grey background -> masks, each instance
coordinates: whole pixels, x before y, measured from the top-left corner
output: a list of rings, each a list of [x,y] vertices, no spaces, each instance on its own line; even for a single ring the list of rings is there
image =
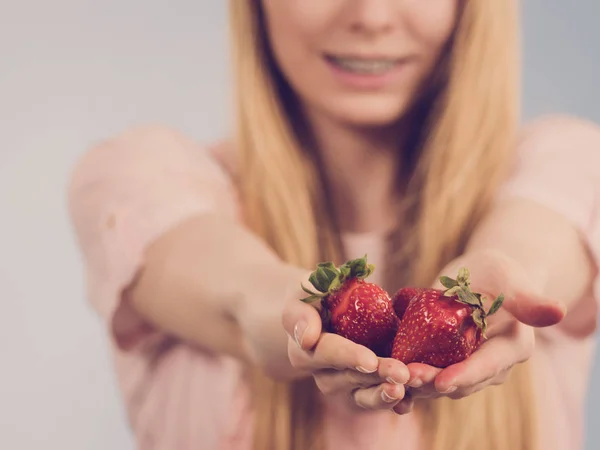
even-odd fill
[[[7,1],[0,1],[0,221],[0,449],[120,450],[133,448],[119,400],[103,330],[83,299],[82,271],[65,212],[65,182],[76,157],[100,139],[139,122],[160,122],[176,127],[198,140],[208,142],[225,132],[228,96],[225,0],[176,0],[169,2],[94,0]],[[558,111],[572,112],[600,121],[600,52],[600,31],[596,27],[600,12],[597,0],[525,0],[525,116]],[[587,449],[600,449],[600,388],[593,382],[588,405]],[[600,368],[597,363],[593,380],[600,381]]]

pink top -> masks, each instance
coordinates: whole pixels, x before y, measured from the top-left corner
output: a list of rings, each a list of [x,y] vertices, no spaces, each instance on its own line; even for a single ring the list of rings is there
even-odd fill
[[[220,210],[240,221],[240,208],[230,179],[216,155],[172,131],[155,127],[132,129],[88,154],[76,171],[69,192],[70,211],[85,262],[89,300],[105,321],[112,337],[116,371],[132,429],[140,449],[170,450],[213,449],[250,450],[252,423],[247,387],[240,375],[240,366],[233,358],[211,355],[165,337],[148,327],[121,301],[120,293],[140,269],[144,247],[159,235],[190,216]],[[529,126],[521,143],[513,176],[502,189],[501,195],[521,196],[536,200],[568,217],[577,227],[596,261],[600,262],[600,131],[591,124],[570,118],[558,117],[543,119]],[[594,292],[579,301],[561,325],[539,331],[545,338],[538,340],[534,362],[538,381],[543,447],[547,450],[576,450],[582,448],[584,400],[594,352],[594,336],[600,296],[600,281],[597,277]],[[389,438],[389,428],[381,412],[354,414],[328,403],[326,433],[332,448],[355,449],[388,448],[416,450],[419,446],[413,415],[401,416],[397,428],[398,441]],[[382,242],[377,235],[347,235],[343,237],[352,257],[368,252],[371,262],[381,266]]]

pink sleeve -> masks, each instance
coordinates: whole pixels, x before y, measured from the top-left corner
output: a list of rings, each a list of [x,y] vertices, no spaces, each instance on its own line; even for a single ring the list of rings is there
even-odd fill
[[[579,119],[564,117],[547,117],[534,122],[525,129],[518,148],[516,164],[512,174],[500,191],[500,197],[519,196],[535,201],[561,214],[573,223],[586,245],[597,269],[600,265],[600,129],[593,124]],[[536,351],[533,358],[535,370],[535,383],[539,404],[540,438],[543,449],[582,449],[585,423],[584,406],[588,397],[587,388],[589,384],[595,345],[594,333],[597,328],[597,320],[600,302],[600,278],[596,269],[595,278],[592,291],[571,307],[564,321],[559,326],[537,329]]]
[[[564,215],[577,227],[588,248],[597,268],[600,264],[600,129],[593,124],[584,120],[566,117],[548,117],[533,123],[524,132],[518,151],[516,165],[511,176],[501,190],[500,197],[513,196],[524,197],[538,202]],[[600,297],[600,276],[595,276],[593,298],[588,304],[584,316],[593,321],[595,325]]]
[[[206,213],[220,213],[232,216],[236,215],[236,200],[227,175],[207,150],[169,129],[147,127],[133,129],[90,150],[75,167],[69,188],[69,207],[71,218],[83,257],[86,270],[88,296],[93,306],[109,325],[116,343],[120,349],[129,349],[141,341],[142,336],[149,337],[156,333],[123,301],[123,291],[132,281],[142,266],[144,251],[148,244],[170,228],[195,215]]]

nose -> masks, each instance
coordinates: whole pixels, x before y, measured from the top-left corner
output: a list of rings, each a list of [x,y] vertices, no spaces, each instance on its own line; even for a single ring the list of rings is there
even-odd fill
[[[351,14],[351,27],[353,31],[371,35],[384,33],[392,29],[397,19],[397,8],[398,0],[354,0],[350,6]]]

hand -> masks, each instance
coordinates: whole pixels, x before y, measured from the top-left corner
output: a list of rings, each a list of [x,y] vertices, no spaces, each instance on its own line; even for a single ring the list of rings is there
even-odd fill
[[[502,292],[505,296],[503,307],[494,315],[488,319],[489,327],[487,333],[488,338],[477,351],[464,361],[442,369],[419,363],[412,363],[407,366],[410,372],[409,391],[414,398],[427,398],[443,396],[458,399],[472,394],[488,386],[502,384],[506,379],[512,367],[527,360],[532,356],[535,345],[534,328],[551,326],[561,321],[565,314],[565,307],[561,303],[542,296],[540,284],[532,277],[527,277],[515,261],[495,252],[482,252],[475,254],[468,254],[454,261],[442,271],[442,275],[456,273],[460,267],[468,267],[471,274],[471,286],[474,291],[484,294],[489,300],[495,298]],[[435,288],[442,288],[440,284]]]
[[[285,306],[283,314],[283,324],[288,336],[288,355],[292,366],[304,374],[313,376],[318,387],[324,395],[341,400],[353,408],[360,408],[369,410],[392,409],[400,414],[408,413],[412,408],[412,399],[406,398],[404,384],[408,381],[409,375],[407,367],[399,361],[389,358],[379,358],[367,348],[335,334],[322,332],[322,323],[318,312],[314,307],[293,299]]]

